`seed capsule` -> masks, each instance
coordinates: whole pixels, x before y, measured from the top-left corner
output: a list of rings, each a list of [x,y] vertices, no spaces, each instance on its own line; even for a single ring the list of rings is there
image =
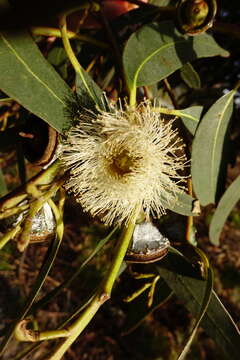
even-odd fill
[[[179,0],[177,7],[177,26],[181,32],[190,35],[195,35],[205,31],[212,26],[214,18],[216,14],[217,7],[216,0]]]
[[[157,227],[150,222],[145,222],[136,225],[133,235],[132,241],[130,246],[125,257],[125,260],[134,263],[151,263],[157,261],[161,259],[167,255],[170,244],[169,240],[161,234]]]
[[[21,139],[23,150],[24,155],[27,159],[27,160],[35,165],[41,166],[45,166],[51,161],[54,156],[58,143],[58,135],[55,129],[54,129],[47,124],[41,119],[34,115],[30,115],[32,116],[27,120],[25,125],[19,133]]]
[[[30,235],[30,243],[42,242],[50,239],[54,237],[56,227],[56,223],[54,215],[50,206],[47,202],[43,206],[32,219]],[[4,233],[17,226],[23,219],[26,215],[26,211],[24,211],[18,215],[14,215],[2,220],[0,223],[0,232]]]
[[[30,241],[31,243],[42,242],[50,239],[54,237],[56,226],[56,222],[51,208],[49,204],[45,202],[43,206],[40,210],[35,216],[33,219],[32,224],[30,235]]]

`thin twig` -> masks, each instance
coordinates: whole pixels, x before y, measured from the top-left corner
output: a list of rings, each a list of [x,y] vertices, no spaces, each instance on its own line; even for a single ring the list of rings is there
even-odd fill
[[[190,146],[188,135],[184,126],[183,125],[182,120],[178,121],[178,125],[179,133],[183,140],[186,146],[185,151],[188,160],[190,160],[191,159]],[[179,109],[179,107],[177,101],[170,85],[167,79],[164,79],[163,83],[165,88],[171,99],[173,105],[175,109]],[[193,222],[193,217],[188,215],[187,220],[185,236],[187,242],[192,243],[191,238]],[[192,196],[192,181],[189,177],[187,184],[187,190],[188,194]]]
[[[105,43],[101,41],[95,39],[89,36],[75,33],[75,32],[68,30],[67,31],[67,35],[69,39],[75,39],[84,42],[92,44],[100,48],[105,49],[109,48],[108,44]],[[61,37],[61,33],[59,29],[50,27],[48,27],[32,26],[30,29],[32,33],[32,34],[37,35],[48,36]]]

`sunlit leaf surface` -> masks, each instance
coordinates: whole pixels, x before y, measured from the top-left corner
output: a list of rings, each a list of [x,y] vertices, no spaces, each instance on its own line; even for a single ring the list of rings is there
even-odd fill
[[[225,222],[231,211],[240,198],[240,176],[234,180],[222,197],[214,214],[211,221],[209,234],[210,236],[210,241],[215,245],[219,245],[219,240],[220,234]]]
[[[70,120],[66,115],[66,100],[71,99],[72,95],[71,90],[54,69],[43,56],[30,35],[24,31],[20,31],[17,33],[13,31],[0,32],[0,88],[8,95],[17,101],[27,109],[47,122],[60,133],[66,128],[70,126]]]
[[[232,90],[214,103],[205,115],[199,125],[193,142],[192,157],[192,168],[191,168],[194,190],[197,197],[202,205],[206,205],[211,203],[215,203],[218,189],[218,182],[221,175],[224,146],[226,140],[227,132],[233,109],[233,97],[236,91]]]
[[[155,83],[165,78],[180,68],[186,63],[202,57],[207,57],[219,55],[228,56],[228,52],[220,47],[210,35],[204,34],[194,37],[183,36],[176,30],[175,25],[171,22],[163,22],[160,24],[152,24],[144,26],[130,37],[124,50],[123,59],[125,73],[127,82],[130,89],[137,86],[150,85]]]
[[[206,281],[201,279],[191,264],[182,256],[180,254],[169,252],[168,256],[161,261],[157,267],[160,274],[186,308],[192,313],[194,317],[198,317],[205,292],[206,285]],[[238,350],[240,338],[239,332],[231,317],[217,296],[213,291],[208,308],[200,325],[219,346],[227,359],[235,360],[239,359],[239,354]]]

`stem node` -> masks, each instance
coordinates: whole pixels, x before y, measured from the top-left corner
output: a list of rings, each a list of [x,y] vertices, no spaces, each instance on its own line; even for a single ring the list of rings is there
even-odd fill
[[[108,300],[110,299],[110,295],[106,293],[102,293],[100,296],[99,300],[101,304],[102,304]]]

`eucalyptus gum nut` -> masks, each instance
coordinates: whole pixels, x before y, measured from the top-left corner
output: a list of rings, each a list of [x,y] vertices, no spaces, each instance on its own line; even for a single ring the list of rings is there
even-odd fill
[[[51,208],[49,204],[46,202],[43,206],[38,212],[33,219],[32,224],[30,235],[30,242],[32,243],[41,242],[52,239],[55,233],[56,225],[55,217],[54,216]]]
[[[177,13],[176,24],[179,30],[183,33],[189,35],[196,35],[200,33],[205,31],[212,26],[214,18],[216,14],[217,9],[217,5],[216,0],[179,0],[177,7]]]
[[[30,234],[30,243],[42,242],[48,240],[52,239],[55,233],[56,226],[56,222],[51,208],[49,204],[45,202],[42,207],[33,218],[32,223]],[[8,231],[19,224],[27,214],[27,211],[24,211],[18,215],[14,215],[4,219],[0,223],[0,229],[3,233]],[[26,201],[19,204],[24,205]]]
[[[54,129],[41,119],[34,115],[31,115],[27,121],[23,129],[19,133],[22,143],[24,156],[26,157],[28,161],[34,164],[34,165],[43,166],[49,163],[52,159],[55,153],[58,142],[58,134],[55,129]]]
[[[39,337],[39,332],[28,329],[27,327],[31,321],[30,319],[26,319],[21,321],[20,321],[15,328],[14,332],[15,338],[19,341],[25,341],[34,342],[38,341]]]
[[[186,20],[189,25],[194,27],[199,26],[203,24],[207,16],[209,11],[209,7],[206,1],[202,0],[197,0],[189,2],[188,2],[185,9],[186,15]]]
[[[161,234],[157,227],[150,222],[145,221],[140,224],[137,224],[133,233],[133,237],[125,258],[126,262],[137,263],[151,263],[159,260],[163,258],[167,255],[170,244],[169,240]]]

